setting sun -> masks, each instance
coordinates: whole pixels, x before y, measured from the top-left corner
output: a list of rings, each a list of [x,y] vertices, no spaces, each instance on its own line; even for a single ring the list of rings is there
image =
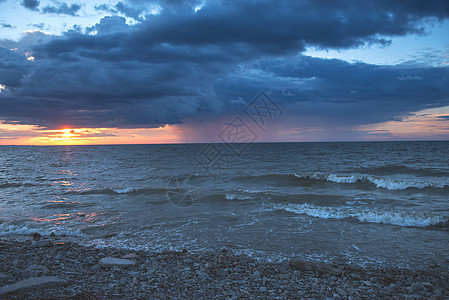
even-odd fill
[[[75,129],[63,129],[59,135],[60,135],[60,137],[56,137],[56,139],[71,139],[77,137]],[[57,135],[56,133],[55,135]]]
[[[0,131],[3,135],[0,139],[0,145],[80,145],[117,144],[133,144],[176,143],[183,142],[183,130],[177,126],[165,125],[167,126],[156,128],[142,128],[132,129],[110,128],[72,128],[66,127],[62,129],[47,129],[33,125],[25,125],[14,123],[11,124],[0,121]]]
[[[45,140],[49,142],[49,144],[60,145],[65,145],[84,144],[92,139],[92,135],[97,133],[102,130],[92,129],[68,128],[58,130],[42,130],[41,132],[48,133],[46,137],[40,137],[40,140]]]

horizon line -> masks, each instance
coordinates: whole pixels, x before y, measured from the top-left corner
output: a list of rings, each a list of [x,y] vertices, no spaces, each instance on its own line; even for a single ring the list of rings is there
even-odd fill
[[[49,147],[84,146],[121,146],[144,145],[181,145],[220,144],[241,144],[238,143],[212,142],[187,142],[183,143],[148,143],[140,144],[142,143],[118,144],[65,144],[45,145],[31,144],[27,145],[7,144],[0,145],[0,147],[5,146],[15,146],[19,147],[21,146],[28,147],[32,146],[41,147]],[[378,140],[374,141],[370,140],[353,140],[331,141],[265,141],[246,143],[240,143],[243,144],[270,144],[301,143],[375,143],[402,142],[406,143],[411,142],[449,142],[449,138],[448,140]]]

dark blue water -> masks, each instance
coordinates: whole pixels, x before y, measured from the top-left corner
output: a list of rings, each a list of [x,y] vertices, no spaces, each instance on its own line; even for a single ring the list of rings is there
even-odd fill
[[[280,260],[295,257],[308,259],[327,260],[339,257],[361,264],[369,263],[419,267],[435,264],[447,267],[449,258],[449,142],[363,142],[359,143],[290,143],[254,144],[238,149],[222,144],[98,146],[58,146],[52,147],[0,146],[0,225],[1,235],[66,233],[81,243],[102,246],[115,246],[154,250],[187,249],[194,251],[209,250],[213,251],[226,247],[237,253],[245,253],[258,258]]]

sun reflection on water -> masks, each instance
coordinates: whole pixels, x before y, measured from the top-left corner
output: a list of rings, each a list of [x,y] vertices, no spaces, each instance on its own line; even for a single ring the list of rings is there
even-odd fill
[[[97,212],[90,212],[92,213],[84,212],[70,213],[54,214],[48,217],[31,217],[31,220],[38,222],[46,222],[53,223],[56,225],[61,225],[67,222],[73,222],[77,224],[81,223],[82,224],[86,224],[93,223],[97,222],[100,217],[108,213],[104,211],[99,211]],[[104,223],[95,224],[96,226],[108,224]],[[85,226],[82,226],[77,229],[81,229]]]

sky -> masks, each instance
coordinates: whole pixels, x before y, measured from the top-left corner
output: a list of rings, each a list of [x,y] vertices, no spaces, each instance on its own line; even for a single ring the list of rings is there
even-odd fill
[[[374,0],[370,1],[272,0],[162,0],[88,1],[0,0],[0,145],[122,144],[269,141],[283,142],[326,141],[449,140],[449,1],[408,1]]]

